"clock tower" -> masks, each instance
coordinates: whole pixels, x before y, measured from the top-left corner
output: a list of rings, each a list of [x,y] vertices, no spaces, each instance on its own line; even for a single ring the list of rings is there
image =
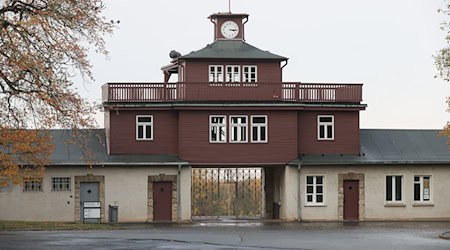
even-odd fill
[[[208,17],[214,25],[214,41],[221,40],[240,40],[245,41],[244,30],[244,26],[248,19],[249,14],[236,14],[228,12],[224,13],[219,13],[213,14]]]

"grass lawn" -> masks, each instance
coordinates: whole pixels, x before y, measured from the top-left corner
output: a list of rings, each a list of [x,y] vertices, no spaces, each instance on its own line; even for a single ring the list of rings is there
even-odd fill
[[[36,230],[41,231],[64,230],[119,230],[124,228],[119,225],[109,224],[86,224],[70,222],[37,222],[15,221],[0,221],[0,231],[23,230],[21,231]]]

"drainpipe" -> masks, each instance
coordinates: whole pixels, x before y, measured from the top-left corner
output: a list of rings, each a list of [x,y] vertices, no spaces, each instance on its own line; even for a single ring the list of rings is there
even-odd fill
[[[217,24],[211,17],[210,21],[214,24],[214,32],[215,30],[214,35],[214,40],[217,40],[218,31],[217,30],[217,26],[216,28]]]
[[[181,220],[181,190],[180,186],[181,166],[183,165],[179,164],[178,167],[177,184],[177,217],[179,223]]]
[[[243,41],[245,41],[245,30],[246,29],[242,28],[242,35]],[[242,25],[242,27],[249,21],[248,15],[245,19],[245,20]]]
[[[301,221],[301,193],[300,189],[301,185],[300,186],[301,174],[300,176],[301,168],[301,162],[297,164],[297,169],[298,169],[297,173],[297,177],[298,195],[298,221]]]
[[[288,65],[288,60],[285,60],[285,64],[280,68],[282,69],[286,66]]]

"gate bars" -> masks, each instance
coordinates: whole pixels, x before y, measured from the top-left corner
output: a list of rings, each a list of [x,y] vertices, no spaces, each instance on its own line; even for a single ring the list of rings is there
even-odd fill
[[[262,168],[192,168],[192,219],[221,218],[259,219],[264,217],[264,176]]]

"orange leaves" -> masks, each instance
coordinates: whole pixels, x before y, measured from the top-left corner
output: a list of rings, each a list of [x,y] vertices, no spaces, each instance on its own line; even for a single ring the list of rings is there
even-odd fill
[[[36,177],[40,177],[43,173],[44,166],[49,164],[49,157],[53,148],[49,135],[45,131],[27,130],[17,130],[0,127],[0,186],[4,186],[10,182],[17,184],[22,182],[23,177],[33,178]],[[27,166],[27,168],[20,168],[20,166]]]
[[[114,24],[102,16],[103,4],[101,0],[65,0],[14,1],[5,0],[0,8],[0,171],[0,182],[10,181],[17,182],[24,173],[19,167],[23,165],[34,166],[38,169],[42,169],[47,163],[52,146],[44,130],[55,127],[71,129],[88,128],[93,127],[95,123],[92,115],[96,107],[81,97],[72,89],[74,72],[87,77],[92,80],[92,70],[87,53],[86,44],[90,44],[97,51],[101,53],[107,53],[103,36],[113,31]]]

